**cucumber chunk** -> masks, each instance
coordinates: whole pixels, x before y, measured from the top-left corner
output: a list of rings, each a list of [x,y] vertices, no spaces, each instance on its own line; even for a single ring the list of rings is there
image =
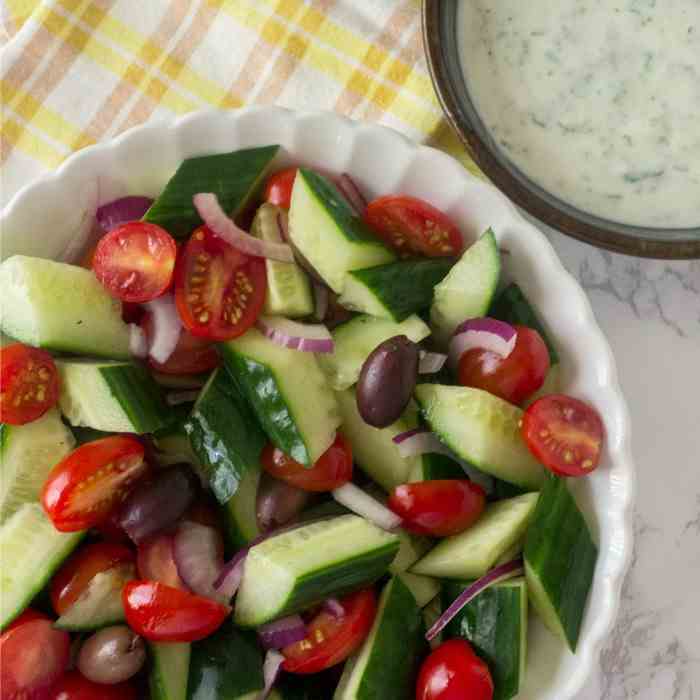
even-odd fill
[[[255,627],[274,619],[305,609],[329,597],[341,595],[374,582],[385,573],[399,550],[399,538],[378,528],[368,521],[354,515],[345,515],[328,520],[308,524],[268,539],[252,547],[247,556],[242,580],[237,596],[235,610],[235,623],[243,627]]]
[[[499,251],[494,233],[489,229],[471,246],[465,252],[446,277],[435,287],[434,298],[430,313],[430,319],[437,341],[445,346],[458,325],[464,320],[484,316],[490,307],[499,280],[501,264]]]
[[[135,568],[133,564],[129,563],[116,566],[96,574],[75,602],[69,608],[54,624],[56,628],[73,632],[88,631],[119,623],[125,621],[125,615],[122,602],[122,590],[124,585],[135,578]]]
[[[414,687],[420,656],[426,645],[423,638],[424,630],[421,612],[412,594],[399,578],[394,577],[385,586],[380,597],[377,614],[369,634],[359,651],[349,658],[333,698],[337,700],[382,700],[388,698],[395,700],[414,700]]]
[[[348,309],[387,319],[396,322],[401,322],[413,314],[429,308],[432,302],[435,286],[440,283],[454,264],[454,260],[449,258],[434,258],[430,259],[406,260],[349,272],[345,279],[345,283],[339,303]]]
[[[575,652],[582,622],[593,578],[598,552],[584,518],[568,488],[565,479],[550,477],[543,488],[526,537],[524,555],[526,579],[531,603],[546,626],[556,635],[567,643],[571,651]]]
[[[462,533],[443,539],[425,556],[411,568],[411,572],[436,577],[464,579],[476,579],[486,574],[502,554],[507,551],[522,538],[533,516],[538,498],[538,493],[528,493],[508,500],[500,501],[490,504],[476,523]]]
[[[304,270],[295,263],[283,262],[265,259],[267,275],[267,292],[263,314],[278,315],[293,318],[310,315],[314,310],[314,301],[308,276]],[[288,213],[281,208],[269,203],[264,203],[257,211],[251,229],[251,234],[263,240],[276,243],[283,243],[278,226],[278,216],[287,221]]]
[[[192,644],[187,687],[187,697],[192,700],[257,700],[263,687],[263,658],[254,633],[238,631],[228,620],[214,635]]]
[[[187,700],[187,692],[191,647],[190,643],[157,643],[151,642],[149,645],[152,662],[149,678],[149,687],[152,700]]]
[[[491,317],[513,324],[523,325],[533,329],[539,333],[547,347],[549,353],[551,365],[556,365],[559,361],[559,355],[553,342],[537,315],[534,309],[520,288],[516,283],[512,283],[496,296],[489,312]]]
[[[223,518],[228,544],[235,551],[244,547],[261,534],[257,520],[257,511],[256,500],[261,474],[261,469],[259,464],[253,468],[249,469],[241,478],[236,492],[223,507]]]
[[[337,293],[342,293],[347,272],[393,261],[395,257],[352,210],[338,190],[327,178],[304,168],[300,168],[294,181],[289,216],[290,239],[329,286]]]
[[[72,425],[90,427],[105,432],[128,432],[140,434],[153,432],[167,425],[169,421],[169,412],[162,399],[160,389],[144,367],[134,362],[98,361],[73,359],[55,361],[61,377],[61,392],[59,402],[62,413]]]
[[[421,456],[418,460],[418,464],[411,471],[408,481],[412,482],[449,479],[465,479],[466,475],[464,470],[460,464],[444,454],[433,454],[429,453]]]
[[[414,342],[419,342],[430,335],[430,328],[419,318],[413,315],[400,323],[365,315],[360,315],[337,327],[332,333],[335,345],[334,353],[319,355],[319,363],[328,376],[332,387],[336,390],[340,391],[348,388],[357,382],[363,364],[372,351],[385,340],[398,335],[404,335]]]
[[[527,586],[524,578],[518,578],[492,586],[481,593],[464,607],[451,621],[443,631],[447,638],[460,637],[467,639],[473,646],[475,651],[488,665],[494,684],[493,700],[509,700],[517,695],[524,680],[527,638]],[[472,582],[445,582],[442,594],[442,605],[445,610]]]
[[[538,489],[544,480],[544,468],[531,454],[521,436],[520,423],[523,413],[521,409],[485,391],[473,388],[427,384],[416,386],[415,394],[427,422],[440,439],[453,450],[457,456],[472,464],[482,471],[524,488]]]
[[[70,554],[84,536],[85,531],[66,533],[57,531],[38,503],[24,503],[0,528],[0,551],[5,563],[0,569],[0,629],[4,629],[14,618],[18,616],[50,579],[53,574]]]
[[[2,523],[24,503],[37,501],[49,472],[64,457],[70,452],[75,444],[74,437],[62,421],[56,409],[51,409],[40,418],[24,425],[17,425],[0,424],[0,461],[2,478],[0,482],[0,523]]]
[[[0,321],[3,332],[26,344],[51,350],[118,359],[129,358],[129,329],[121,317],[121,303],[109,295],[91,271],[75,266],[44,259],[17,255],[9,258],[0,264]]]
[[[431,539],[410,535],[404,531],[399,531],[400,545],[398,553],[389,568],[390,572],[400,578],[413,595],[419,607],[423,607],[439,593],[441,586],[439,581],[430,577],[409,573],[408,569],[427,553],[432,545]]]
[[[143,220],[159,225],[176,238],[184,238],[203,223],[193,203],[194,194],[205,192],[214,193],[224,211],[233,218],[242,213],[253,200],[265,177],[272,160],[279,150],[277,144],[226,153],[190,158],[183,161],[162,192],[146,213]]]
[[[311,466],[333,443],[340,420],[336,401],[314,354],[282,347],[272,342],[255,329],[250,329],[243,336],[218,346],[228,370],[254,410],[260,424],[270,440],[280,449],[301,464]]]
[[[191,415],[184,425],[185,431],[189,437],[194,453],[207,476],[211,490],[219,503],[224,504],[235,494],[244,475],[251,470],[258,470],[260,454],[266,442],[266,438],[249,406],[224,368],[215,369],[196,401]]]

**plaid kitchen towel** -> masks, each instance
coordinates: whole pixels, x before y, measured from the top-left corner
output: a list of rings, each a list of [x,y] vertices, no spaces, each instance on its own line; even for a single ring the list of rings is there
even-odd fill
[[[477,170],[441,115],[427,69],[422,44],[419,0],[0,0],[2,29],[0,64],[2,116],[1,149],[1,201],[4,205],[18,188],[48,169],[54,168],[75,150],[108,139],[133,126],[153,118],[182,114],[207,106],[230,109],[253,103],[270,103],[296,108],[335,110],[350,117],[383,123],[457,156],[469,169]]]

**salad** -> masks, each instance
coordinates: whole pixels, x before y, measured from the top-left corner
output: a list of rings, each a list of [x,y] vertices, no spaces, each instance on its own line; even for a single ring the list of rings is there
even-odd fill
[[[575,653],[597,557],[597,547],[566,482],[598,468],[604,437],[602,420],[592,406],[558,391],[559,354],[521,288],[502,279],[509,258],[490,229],[468,247],[455,223],[428,202],[397,193],[367,201],[352,179],[300,166],[271,173],[277,145],[185,160],[157,199],[127,196],[97,209],[95,242],[76,265],[16,254],[0,264],[3,345],[0,371],[0,552],[0,693],[2,700],[193,699],[506,700],[517,695],[525,677],[528,607]]]

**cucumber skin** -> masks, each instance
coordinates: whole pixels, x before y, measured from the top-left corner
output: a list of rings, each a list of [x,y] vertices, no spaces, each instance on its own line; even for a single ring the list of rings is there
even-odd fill
[[[446,275],[455,262],[453,258],[434,258],[427,259],[400,261],[349,272],[348,275],[366,288],[386,310],[385,317],[396,322],[401,322],[413,314],[430,307],[433,297],[433,289]],[[343,305],[343,297],[339,301]],[[364,309],[355,309],[361,311],[368,311]]]
[[[494,684],[493,700],[509,700],[518,694],[521,682],[520,673],[521,640],[525,637],[525,630],[521,630],[521,605],[527,606],[527,598],[522,594],[520,586],[497,584],[484,591],[462,608],[446,627],[443,633],[446,638],[460,637],[469,641],[473,646],[476,653],[488,664]],[[441,596],[442,607],[444,611],[472,582],[444,581]],[[518,622],[512,628],[507,624],[509,620]]]
[[[551,366],[557,364],[560,358],[552,341],[536,314],[534,309],[520,288],[516,283],[511,283],[495,299],[488,313],[494,318],[513,324],[523,325],[538,331],[548,349]]]
[[[298,462],[311,466],[307,448],[280,390],[273,372],[265,365],[240,354],[227,347],[224,351],[224,359],[226,367],[240,387],[257,415],[258,421],[269,438],[278,448]]]
[[[598,550],[592,539],[585,520],[567,487],[566,479],[549,476],[540,494],[526,537],[524,555],[528,582],[533,575],[537,577],[556,613],[571,651],[575,652],[598,555]],[[531,602],[539,613],[539,602],[531,595]]]
[[[134,362],[129,365],[129,371],[124,371],[118,366],[112,367],[106,366],[101,368],[100,372],[110,390],[115,397],[127,397],[127,401],[117,400],[134,427],[136,432],[141,434],[155,432],[168,424],[169,420],[168,410],[162,398],[161,390],[144,367]]]
[[[187,700],[240,700],[263,689],[263,658],[254,633],[237,630],[231,623],[229,619],[216,633],[191,645],[190,667],[187,688]]]
[[[343,693],[342,688],[343,678],[333,700],[384,700],[388,698],[395,700],[413,700],[419,661],[426,647],[422,614],[412,594],[400,578],[394,577],[385,586],[380,603],[380,610],[365,644],[371,644],[369,655],[362,671],[362,677],[355,692]],[[358,653],[358,659],[366,652],[364,644]],[[348,669],[348,677],[352,675],[353,666],[350,662]]]
[[[173,679],[172,659],[163,659],[169,665],[161,666],[161,652],[167,656],[179,651],[183,657],[187,656],[186,663],[189,670],[189,659],[191,651],[191,643],[157,643],[149,642],[152,664],[149,676],[149,688],[152,700],[187,700],[187,675],[178,683],[178,679]],[[168,687],[168,680],[176,686],[175,693],[171,693]]]
[[[217,368],[203,389],[189,419],[183,425],[199,463],[206,473],[213,493],[219,503],[224,504],[235,494],[242,478],[248,471],[259,469],[259,457],[266,442],[266,438],[245,400],[224,368]]]
[[[436,480],[466,479],[467,477],[464,471],[460,465],[449,457],[445,455],[433,453],[428,453],[419,457],[420,463],[419,471],[411,475],[411,480],[419,480],[423,481]],[[416,479],[415,476],[420,476],[420,479]]]
[[[239,215],[246,207],[262,183],[272,160],[279,150],[277,144],[226,153],[190,158],[183,161],[160,195],[145,214],[143,220],[161,226],[176,238],[184,238],[203,223],[193,203],[193,196],[200,192],[211,192],[215,194],[223,210],[233,218]]]

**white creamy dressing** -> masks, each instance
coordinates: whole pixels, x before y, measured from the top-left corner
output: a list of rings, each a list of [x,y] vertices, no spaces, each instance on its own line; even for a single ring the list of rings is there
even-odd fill
[[[700,227],[700,0],[462,0],[459,12],[461,60],[470,94],[487,128],[512,162],[525,174],[550,193],[580,209],[608,219],[635,225],[681,228]]]

